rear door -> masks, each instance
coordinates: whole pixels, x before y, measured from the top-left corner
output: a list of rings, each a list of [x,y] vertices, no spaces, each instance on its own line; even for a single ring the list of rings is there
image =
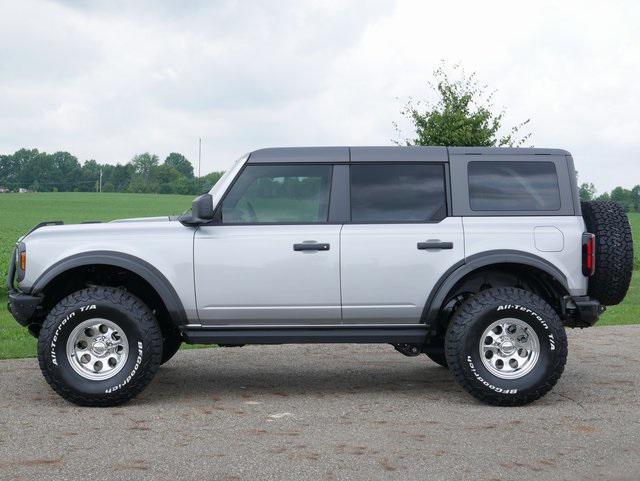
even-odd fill
[[[419,322],[428,296],[442,275],[450,268],[464,259],[463,232],[461,218],[447,217],[446,162],[409,162],[395,161],[357,162],[358,158],[352,154],[356,161],[350,165],[350,204],[351,222],[344,225],[341,234],[341,274],[343,323],[348,324],[410,324]]]

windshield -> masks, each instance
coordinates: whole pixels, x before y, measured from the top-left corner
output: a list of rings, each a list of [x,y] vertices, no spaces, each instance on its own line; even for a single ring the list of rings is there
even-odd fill
[[[214,184],[209,192],[212,196],[212,197],[216,198],[219,193],[225,189],[228,179],[232,174],[236,172],[238,166],[242,164],[247,158],[249,154],[245,154],[234,162],[230,168],[225,171],[225,172],[215,184]]]

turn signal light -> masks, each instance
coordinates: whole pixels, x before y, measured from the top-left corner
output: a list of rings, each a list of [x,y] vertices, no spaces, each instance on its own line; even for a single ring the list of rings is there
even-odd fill
[[[590,233],[584,233],[582,237],[582,272],[585,276],[589,277],[593,275],[595,271],[595,261],[596,263],[595,254],[595,235]]]
[[[21,271],[24,272],[26,271],[27,254],[23,251],[24,252],[20,252],[19,259],[19,263]]]

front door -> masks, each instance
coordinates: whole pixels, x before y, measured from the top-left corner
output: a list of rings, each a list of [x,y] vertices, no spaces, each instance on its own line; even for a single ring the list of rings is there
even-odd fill
[[[330,164],[257,164],[245,166],[222,202],[221,218],[217,224],[200,227],[196,233],[194,252],[196,299],[200,320],[203,325],[228,324],[262,325],[333,324],[340,323],[341,313],[340,300],[339,235],[341,226],[327,224],[332,168]]]

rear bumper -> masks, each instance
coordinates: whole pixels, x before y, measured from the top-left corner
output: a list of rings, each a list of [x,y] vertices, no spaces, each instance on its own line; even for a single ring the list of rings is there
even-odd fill
[[[605,310],[605,306],[601,305],[599,301],[588,296],[575,296],[564,298],[563,312],[565,319],[565,324],[569,327],[588,327],[592,326],[598,321],[599,317]]]
[[[38,315],[43,298],[40,296],[34,296],[11,289],[8,293],[8,309],[12,315],[20,325],[28,327],[39,319]]]

